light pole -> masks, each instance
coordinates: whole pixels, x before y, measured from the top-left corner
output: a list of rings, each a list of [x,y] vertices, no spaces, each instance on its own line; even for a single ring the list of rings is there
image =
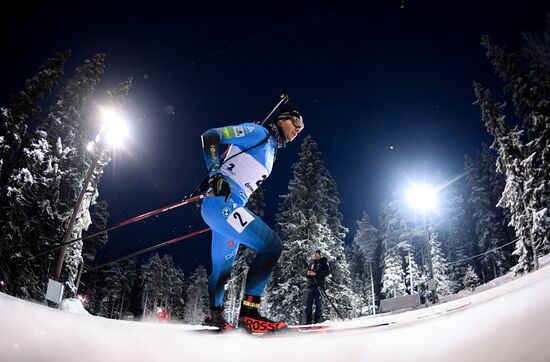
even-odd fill
[[[92,152],[92,161],[88,169],[81,189],[75,205],[66,231],[63,239],[62,244],[68,243],[74,230],[76,218],[80,210],[83,199],[90,183],[96,168],[104,152],[109,146],[116,147],[120,142],[125,133],[125,126],[121,114],[113,109],[100,107],[100,112],[103,123],[99,132],[94,141],[90,142],[87,147],[88,151]],[[67,246],[65,245],[60,250],[55,270],[54,277],[55,281],[60,281],[60,277],[65,257]]]
[[[72,232],[73,232],[77,214],[80,209],[81,204],[83,200],[84,195],[88,187],[100,157],[94,157],[94,158],[88,170],[85,178],[75,206],[72,213],[67,230],[62,241],[62,244],[66,244],[70,239]],[[59,281],[66,252],[68,246],[63,246],[60,250],[56,266],[54,277],[55,280]]]
[[[428,289],[430,289],[432,298],[432,302],[435,303],[437,299],[436,288],[437,286],[434,279],[433,272],[433,266],[431,252],[430,237],[430,233],[429,228],[427,224],[427,222],[424,223],[425,228],[426,238],[426,243],[428,250],[428,260],[429,274],[431,281],[434,285],[430,285],[430,281],[428,281]]]
[[[427,213],[436,210],[437,198],[436,200],[437,190],[434,189],[425,184],[423,185],[415,185],[409,189],[407,197],[409,203],[414,209],[422,211],[424,227],[424,231],[426,238],[427,256],[428,254],[428,271],[430,279],[428,282],[428,289],[430,289],[433,303],[435,303],[437,298],[435,280],[434,280],[432,259],[431,255],[430,234],[429,230]]]
[[[411,254],[410,250],[408,250],[408,254],[409,270],[410,283],[411,293],[410,293],[411,295],[414,294],[414,285],[413,276],[412,263]]]
[[[371,288],[372,304],[373,308],[372,306],[373,315],[376,315],[375,293],[374,288],[374,280],[372,270],[371,261],[369,261],[369,270],[371,282]]]
[[[399,248],[401,248],[408,253],[408,261],[409,271],[410,291],[410,295],[414,294],[414,284],[412,265],[411,250],[408,241],[404,241],[399,243],[394,247]]]

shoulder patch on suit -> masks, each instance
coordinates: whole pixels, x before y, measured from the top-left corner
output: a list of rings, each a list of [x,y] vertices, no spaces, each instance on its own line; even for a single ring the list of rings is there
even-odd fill
[[[221,129],[222,133],[224,139],[227,139],[235,137],[235,133],[233,127],[224,127]]]
[[[235,136],[238,137],[243,137],[245,134],[244,127],[242,126],[236,126],[235,128],[234,126]]]

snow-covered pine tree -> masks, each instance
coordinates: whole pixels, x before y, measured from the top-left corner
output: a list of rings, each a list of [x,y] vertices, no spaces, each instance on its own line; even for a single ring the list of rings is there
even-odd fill
[[[479,278],[472,265],[468,265],[465,275],[464,275],[462,283],[466,289],[468,289],[472,291],[481,283]]]
[[[368,215],[364,212],[361,220],[357,221],[357,229],[353,240],[349,248],[351,252],[349,254],[349,265],[350,273],[354,290],[360,299],[358,309],[361,315],[366,315],[375,313],[378,286],[376,282],[379,278],[378,269],[378,264],[380,241],[378,229],[372,223]]]
[[[100,270],[96,270],[91,272],[85,271],[82,277],[84,279],[80,286],[79,293],[80,293],[86,296],[86,308],[91,314],[96,315],[100,315],[101,304],[104,297],[102,294],[103,289],[105,286],[105,281],[104,274],[105,268]]]
[[[524,34],[525,44],[522,50],[529,68],[529,97],[522,97],[522,108],[526,108],[526,115],[522,117],[530,139],[531,148],[535,154],[533,162],[533,175],[538,181],[530,187],[533,191],[531,198],[537,202],[534,214],[534,238],[537,243],[537,248],[546,254],[550,252],[550,111],[549,107],[550,97],[550,63],[548,56],[550,52],[550,14],[546,13],[546,27],[540,37],[531,33]],[[537,105],[531,102],[538,102]]]
[[[164,303],[164,305],[171,319],[176,317],[179,318],[183,318],[184,312],[184,288],[185,280],[183,271],[177,266],[173,264],[172,257],[166,256],[163,259],[166,266],[166,271],[167,281],[165,286],[167,297]]]
[[[508,242],[506,233],[502,226],[502,214],[497,211],[495,196],[493,192],[492,175],[491,170],[494,166],[492,158],[486,145],[481,153],[478,151],[476,164],[469,158],[465,158],[465,164],[470,187],[470,202],[473,206],[474,212],[473,216],[475,224],[475,230],[478,241],[478,248],[479,252],[484,253],[479,261],[484,281],[488,281],[502,275],[507,269],[507,259],[503,249],[496,249]]]
[[[321,242],[328,243],[330,236],[330,231],[324,223],[326,219],[326,212],[322,204],[321,183],[321,174],[325,171],[324,163],[320,160],[318,148],[309,135],[302,144],[302,149],[299,162],[293,165],[294,177],[289,183],[289,192],[281,196],[282,200],[276,218],[276,228],[283,244],[283,251],[268,286],[266,308],[269,316],[273,319],[286,321],[292,324],[301,323],[304,318],[303,296],[307,285],[304,261],[308,259],[311,252]]]
[[[121,264],[114,264],[106,268],[103,272],[103,276],[101,292],[102,297],[100,302],[100,306],[97,315],[109,318],[113,318],[117,301],[120,300],[122,293],[122,282],[123,274]]]
[[[402,242],[399,244],[399,248],[402,252],[403,258],[405,265],[405,282],[408,294],[420,293],[422,289],[422,285],[426,279],[420,267],[416,262],[415,255],[415,249],[412,237],[409,237],[407,241]]]
[[[41,108],[41,101],[46,94],[50,92],[62,75],[65,62],[70,53],[58,54],[52,58],[47,60],[45,64],[39,68],[39,72],[27,81],[25,90],[12,97],[9,108],[0,108],[0,221],[2,225],[7,225],[10,221],[7,215],[11,212],[11,206],[7,195],[9,190],[8,185],[8,180],[14,169],[21,164],[23,152],[22,148],[28,145],[30,133],[36,122],[36,118],[40,116]],[[3,226],[0,230],[0,277],[7,282],[8,290],[19,295],[26,294],[25,290],[20,290],[13,273],[14,264],[11,259],[11,254],[17,248],[13,245],[18,242],[13,237],[2,232]]]
[[[507,208],[496,207],[504,191],[506,183],[505,177],[502,173],[498,173],[496,168],[497,160],[496,156],[492,150],[486,144],[482,144],[481,156],[483,172],[487,174],[490,181],[491,193],[491,203],[496,206],[494,209],[500,220],[502,232],[505,236],[502,244],[507,243],[513,240],[514,231],[510,224],[511,217],[510,210]],[[513,245],[502,248],[504,249],[507,260],[506,268],[509,269],[513,262],[512,253],[514,249]]]
[[[345,251],[346,257],[349,262],[350,274],[351,278],[352,288],[355,292],[357,296],[357,315],[366,315],[371,314],[372,297],[370,292],[371,288],[368,270],[365,270],[365,259],[362,251],[357,244],[353,244],[345,245]]]
[[[376,262],[379,254],[380,242],[380,238],[378,229],[372,222],[368,214],[364,211],[362,219],[357,222],[358,226],[355,236],[351,244],[356,244],[363,252],[364,257],[366,263],[372,263]]]
[[[165,254],[162,258],[156,253],[150,257],[148,262],[142,266],[142,269],[145,281],[145,290],[146,298],[145,307],[146,313],[154,313],[157,307],[164,307],[171,316],[174,311],[181,313],[184,304],[183,297],[184,275],[180,268],[176,267],[171,256]]]
[[[230,277],[226,285],[225,291],[224,312],[224,316],[229,323],[235,325],[238,323],[238,317],[246,283],[246,279],[249,268],[256,254],[255,251],[240,244],[237,257],[233,265]],[[256,215],[262,219],[264,215],[263,207],[265,207],[264,196],[264,189],[261,185],[251,196],[245,206]]]
[[[28,135],[27,131],[35,125],[36,117],[40,116],[42,99],[51,92],[53,87],[57,84],[58,80],[63,74],[63,69],[70,52],[68,51],[64,53],[58,53],[53,57],[48,59],[39,69],[38,73],[26,81],[26,89],[13,96],[8,108],[4,109],[0,114],[0,189],[4,198],[6,184],[8,177],[16,166],[21,156],[21,148],[26,145]]]
[[[106,268],[96,275],[101,275],[101,281],[97,282],[95,290],[90,292],[97,293],[96,295],[91,294],[89,303],[92,310],[96,308],[98,315],[114,319],[123,319],[127,313],[127,307],[129,303],[129,294],[135,279],[136,271],[136,263],[135,259],[131,259],[124,265],[117,263]],[[99,308],[95,304],[99,298]]]
[[[238,323],[240,308],[245,288],[247,275],[251,264],[256,254],[254,250],[250,249],[243,245],[239,246],[238,254],[232,268],[230,276],[225,286],[224,303],[224,316],[227,322],[234,325]]]
[[[504,191],[506,183],[505,175],[501,173],[497,172],[496,163],[497,165],[497,160],[496,156],[489,146],[483,143],[482,142],[481,159],[483,160],[482,164],[486,167],[484,172],[486,172],[489,176],[491,187],[491,203],[496,206],[494,209],[501,219],[502,230],[505,233],[507,242],[509,242],[514,239],[514,228],[510,225],[511,215],[510,210],[507,208],[496,207]],[[508,268],[513,264],[512,258],[513,246],[505,247],[507,256]]]
[[[325,170],[323,177],[324,203],[326,208],[327,218],[326,222],[331,232],[331,238],[327,250],[321,254],[327,256],[331,273],[326,280],[327,293],[338,311],[343,316],[352,318],[359,314],[359,298],[352,285],[349,264],[344,251],[344,239],[349,229],[342,225],[343,219],[343,215],[339,210],[340,200],[336,182],[328,170]],[[324,308],[323,313],[327,319],[336,319],[338,316],[333,308]]]
[[[477,254],[477,249],[474,245],[473,225],[471,219],[471,215],[470,206],[467,202],[465,192],[452,184],[440,191],[441,197],[445,201],[441,206],[439,210],[441,217],[436,228],[444,241],[442,244],[443,252],[446,256],[447,262],[452,263],[449,267],[449,276],[455,287],[454,293],[462,288],[462,280],[467,268],[465,259],[470,256]]]
[[[539,87],[543,89],[547,96],[550,91],[550,72],[548,71],[550,68],[550,14],[546,13],[545,16],[545,27],[541,35],[530,33],[526,33],[522,34],[525,42],[524,46],[522,50],[529,62],[530,67],[536,72],[531,76],[536,79]]]
[[[11,263],[27,263],[30,256],[62,240],[66,228],[92,157],[86,150],[85,140],[92,139],[91,128],[96,124],[90,100],[95,85],[104,69],[104,55],[99,54],[76,70],[75,75],[62,90],[57,100],[34,134],[29,146],[23,150],[24,157],[19,162],[20,168],[14,170],[8,181],[7,204],[10,208],[6,217],[8,222],[0,232],[3,236],[17,241],[16,253],[12,253]],[[19,289],[14,292],[20,295],[42,299],[44,295],[44,287],[54,255],[49,255],[38,262],[33,260],[32,266],[17,269],[14,284]],[[89,208],[98,196],[97,185],[104,168],[110,159],[108,152],[102,153],[87,193],[78,211],[76,222],[71,238],[78,238],[90,224]],[[76,291],[74,284],[81,261],[81,242],[70,245],[65,257],[65,268],[61,278],[66,280],[67,291],[70,296]],[[126,81],[108,95],[112,105],[120,104],[129,89],[130,81]]]
[[[129,307],[131,300],[131,292],[132,288],[136,281],[137,275],[137,262],[134,257],[123,264],[122,271],[122,294],[121,299],[119,303],[118,310],[118,319],[130,319],[133,317],[131,312],[129,312]]]
[[[505,83],[504,89],[511,94],[515,112],[520,119],[526,132],[520,136],[518,140],[525,139],[522,145],[523,151],[521,155],[516,155],[517,166],[523,174],[523,182],[520,183],[524,206],[523,216],[519,216],[517,211],[513,212],[515,220],[510,220],[520,237],[516,245],[516,254],[520,255],[519,264],[513,269],[517,272],[527,271],[538,267],[537,256],[539,251],[546,252],[550,250],[550,179],[550,94],[548,61],[542,57],[550,52],[550,16],[547,16],[545,29],[541,38],[531,34],[524,35],[525,42],[522,57],[514,53],[507,54],[503,48],[493,43],[487,35],[482,38],[482,43],[487,50],[487,56],[501,78]],[[531,240],[526,244],[517,228],[521,222],[517,219],[524,219],[524,227],[528,228]],[[502,206],[507,206],[504,200]]]
[[[438,239],[438,232],[430,232],[430,249],[432,265],[433,274],[433,278],[435,279],[437,287],[437,292],[439,296],[446,296],[451,294],[454,289],[453,283],[449,278],[447,262],[441,248],[441,243]]]
[[[202,266],[199,266],[190,276],[186,292],[183,321],[187,324],[197,325],[202,324],[209,312],[208,277],[206,273],[206,269]]]
[[[10,249],[5,251],[9,256],[9,272],[12,284],[12,293],[21,296],[43,299],[50,261],[46,256],[32,261],[31,256],[61,240],[73,207],[84,176],[86,164],[85,145],[77,142],[81,140],[81,126],[88,114],[89,98],[104,68],[104,55],[98,55],[77,70],[75,75],[65,86],[43,122],[39,126],[33,137],[23,151],[23,157],[8,179],[5,221],[0,230],[0,239],[9,239]],[[68,271],[72,277],[68,286],[73,291],[79,260],[74,260]],[[78,236],[84,226],[88,227],[89,221],[81,220],[77,226]],[[77,243],[72,248],[80,250],[82,243]],[[90,203],[88,198],[88,202],[83,203],[83,208],[87,209]]]
[[[282,240],[283,246],[283,252],[275,269],[266,293],[267,300],[263,307],[265,312],[273,319],[284,320],[292,324],[301,322],[305,319],[303,297],[307,286],[305,262],[314,250],[319,249],[328,260],[330,266],[336,260],[345,260],[342,245],[338,245],[335,232],[337,225],[329,216],[331,205],[326,205],[328,197],[327,192],[326,170],[319,153],[317,145],[311,136],[307,136],[302,143],[302,149],[299,162],[293,165],[294,177],[289,183],[289,192],[282,196],[282,200],[276,217],[277,231]],[[333,297],[334,304],[342,303],[342,307],[346,307],[346,300],[341,301]],[[338,289],[328,290],[331,295],[338,293]],[[331,313],[326,306],[323,313]],[[349,284],[341,287],[349,288]]]
[[[97,277],[100,271],[86,272],[85,267],[93,266],[97,250],[107,243],[109,236],[105,233],[85,240],[84,239],[82,253],[82,264],[80,267],[82,271],[80,275],[80,283],[77,281],[75,285],[79,293],[84,293],[87,297],[88,306],[94,309],[98,309],[94,306],[99,303],[98,296],[100,287],[96,284],[102,279]],[[103,200],[94,205],[91,214],[91,226],[82,236],[90,235],[105,229],[107,226],[107,220],[109,216],[107,209],[107,203]]]
[[[518,264],[512,269],[517,273],[531,271],[537,267],[536,253],[536,247],[531,234],[533,227],[533,214],[529,207],[526,192],[529,173],[525,167],[526,154],[527,150],[522,141],[523,131],[516,126],[511,128],[506,124],[503,112],[504,105],[494,102],[490,91],[481,86],[478,82],[474,82],[474,88],[477,99],[475,103],[481,108],[483,120],[488,131],[495,138],[492,148],[498,151],[497,164],[497,171],[506,175],[505,189],[497,206],[509,208],[511,217],[510,222],[514,229],[517,240],[514,254],[519,257]]]
[[[403,229],[402,220],[395,206],[396,200],[391,201],[385,201],[381,209],[380,216],[380,234],[382,245],[381,265],[382,273],[382,286],[381,293],[387,298],[391,298],[401,296],[406,294],[405,274],[403,257],[398,246],[402,239]]]
[[[107,228],[107,221],[109,217],[108,206],[107,201],[99,201],[92,207],[91,218],[91,225],[83,234],[83,236],[91,235]],[[96,254],[98,250],[108,242],[108,234],[104,233],[88,239],[83,242],[82,255],[84,263],[89,266],[92,265],[95,260]]]
[[[264,216],[265,200],[265,189],[260,185],[252,194],[247,202],[245,206],[256,215],[261,218],[265,217]]]
[[[90,227],[91,221],[89,209],[94,204],[99,195],[98,188],[99,182],[106,166],[111,161],[112,148],[106,148],[100,153],[94,155],[87,151],[86,146],[88,141],[94,138],[97,131],[97,127],[92,115],[94,113],[87,99],[86,108],[90,114],[87,119],[83,118],[78,130],[82,136],[76,137],[78,141],[78,150],[80,157],[73,154],[69,164],[78,165],[79,163],[85,165],[80,174],[72,175],[72,179],[67,179],[67,184],[77,185],[79,181],[82,186],[83,179],[90,165],[93,161],[92,157],[98,157],[99,160],[92,178],[88,187],[89,192],[85,195],[77,216],[71,239],[82,237],[82,232]],[[62,278],[71,291],[75,289],[74,283],[80,262],[81,264],[82,257],[81,253],[82,247],[79,242],[69,246],[66,253]],[[112,90],[107,92],[107,104],[114,109],[119,109],[124,106],[125,99],[130,89],[132,83],[132,79],[127,79]],[[75,197],[70,213],[74,207]],[[85,158],[87,162],[82,162]],[[98,58],[104,58],[104,55]]]
[[[135,282],[137,275],[137,262],[134,257],[123,264],[117,263],[102,269],[94,270],[87,278],[87,284],[83,288],[83,293],[86,297],[86,308],[93,314],[114,319],[129,319],[133,317],[129,310],[129,306],[131,302],[131,289]]]

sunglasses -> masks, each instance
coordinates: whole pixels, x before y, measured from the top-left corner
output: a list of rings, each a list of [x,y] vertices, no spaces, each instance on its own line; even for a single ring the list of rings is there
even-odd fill
[[[288,120],[289,118],[292,122],[295,128],[299,129],[300,131],[304,129],[304,123],[302,118],[300,117],[289,117]]]

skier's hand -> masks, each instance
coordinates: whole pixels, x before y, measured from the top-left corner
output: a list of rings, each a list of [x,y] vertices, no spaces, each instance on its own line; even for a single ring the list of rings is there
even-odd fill
[[[226,203],[231,193],[231,188],[229,183],[224,177],[221,173],[215,173],[210,176],[209,180],[209,184],[212,188],[215,196],[225,196]]]
[[[309,276],[316,276],[316,272],[312,271],[308,271],[307,274]]]

